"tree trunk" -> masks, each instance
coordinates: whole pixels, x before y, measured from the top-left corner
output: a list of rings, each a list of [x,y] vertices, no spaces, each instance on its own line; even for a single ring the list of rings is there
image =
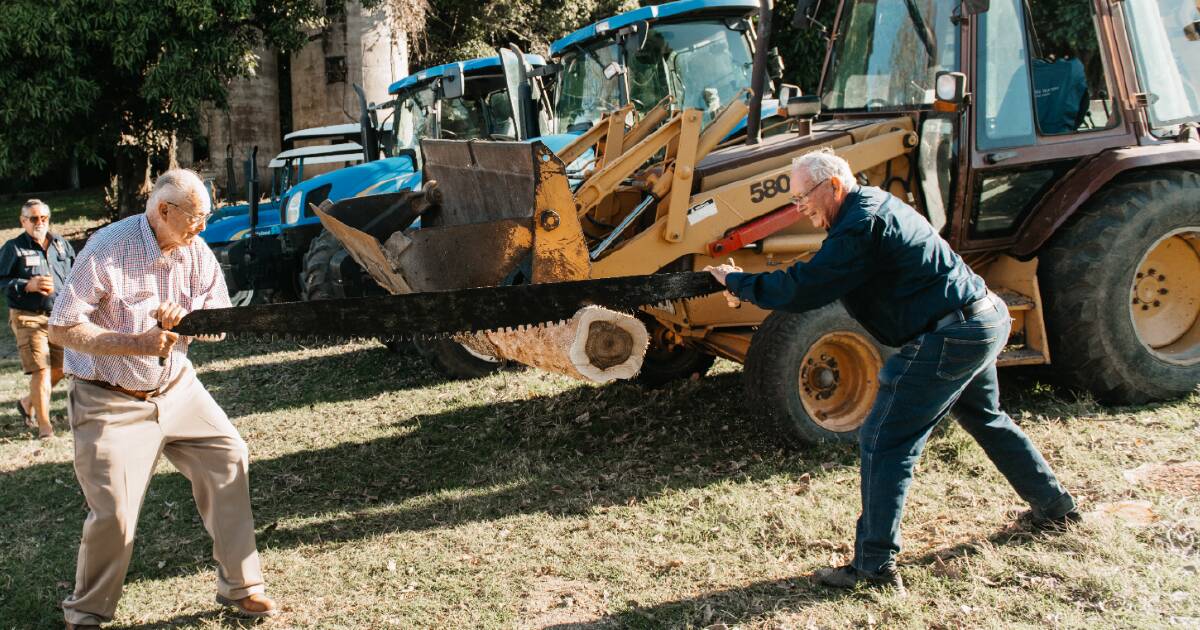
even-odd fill
[[[168,153],[167,170],[172,170],[180,168],[178,160],[178,136],[176,132],[171,132],[167,149]]]
[[[460,335],[456,339],[479,352],[583,380],[599,383],[632,378],[640,370],[648,347],[649,335],[644,323],[629,314],[612,311],[598,306],[588,306],[581,309],[570,319],[561,323],[473,333]]]
[[[119,144],[116,150],[114,169],[116,188],[115,200],[118,220],[144,211],[147,198],[151,189],[150,174],[150,161],[148,152],[142,147],[136,144]]]

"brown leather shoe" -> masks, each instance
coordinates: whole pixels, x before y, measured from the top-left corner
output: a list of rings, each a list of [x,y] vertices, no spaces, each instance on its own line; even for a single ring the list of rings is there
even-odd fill
[[[219,595],[215,596],[217,603],[235,609],[237,614],[248,617],[273,617],[279,613],[279,608],[273,600],[263,594],[255,593],[239,600],[235,600]]]

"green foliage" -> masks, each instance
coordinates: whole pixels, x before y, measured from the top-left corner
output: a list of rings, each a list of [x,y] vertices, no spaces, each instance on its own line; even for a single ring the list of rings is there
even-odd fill
[[[201,105],[207,101],[224,105],[228,80],[254,74],[257,62],[256,48],[264,45],[290,51],[306,43],[305,28],[319,26],[325,15],[320,0],[169,0],[142,2],[135,0],[62,0],[51,4],[36,0],[7,0],[0,4],[0,89],[6,96],[0,103],[0,175],[36,175],[74,152],[84,161],[96,163],[103,147],[112,147],[126,138],[145,146],[161,145],[172,132],[193,130]]]
[[[497,0],[481,3],[476,0],[431,0],[426,29],[414,44],[414,54],[409,64],[414,69],[469,58],[493,55],[496,47],[515,42],[527,52],[546,54],[551,41],[587,24],[638,7],[636,0]]]
[[[776,3],[772,19],[772,46],[777,47],[785,65],[784,82],[800,85],[804,93],[815,93],[818,86],[827,43],[825,30],[831,31],[836,11],[839,3],[835,0],[821,1],[815,16],[816,24],[809,23],[799,28],[793,27],[792,23],[795,12],[795,1],[783,0]]]

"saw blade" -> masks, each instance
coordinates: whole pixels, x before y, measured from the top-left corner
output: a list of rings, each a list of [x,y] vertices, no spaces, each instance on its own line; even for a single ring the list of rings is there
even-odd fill
[[[479,288],[371,297],[261,305],[199,310],[187,315],[173,330],[184,335],[216,334],[223,333],[301,337],[309,336],[339,339],[366,337],[424,337],[509,328],[568,319],[584,306],[595,305],[617,310],[627,310],[667,300],[699,296],[722,290],[723,286],[707,272],[686,272],[549,283]]]

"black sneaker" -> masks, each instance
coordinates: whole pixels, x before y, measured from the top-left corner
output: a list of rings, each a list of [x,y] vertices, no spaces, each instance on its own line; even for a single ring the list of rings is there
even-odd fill
[[[876,572],[861,571],[850,565],[833,568],[825,568],[819,569],[812,575],[817,584],[834,588],[853,589],[861,583],[867,586],[892,586],[903,594],[905,590],[902,579],[894,564],[889,563]]]
[[[1050,517],[1032,510],[1025,511],[1018,515],[1017,520],[1018,526],[1036,532],[1065,532],[1073,525],[1082,521],[1082,516],[1077,510],[1073,509],[1062,515],[1055,517]]]

